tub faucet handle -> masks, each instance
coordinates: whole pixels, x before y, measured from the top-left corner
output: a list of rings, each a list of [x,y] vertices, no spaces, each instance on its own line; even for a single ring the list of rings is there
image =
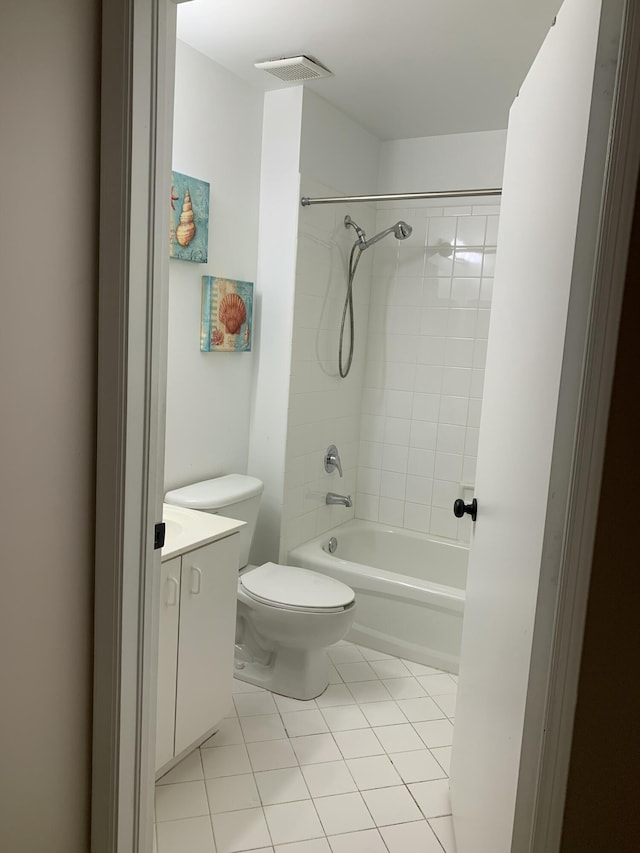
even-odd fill
[[[335,445],[330,445],[326,452],[324,460],[324,467],[326,472],[330,473],[337,469],[341,478],[343,475],[341,462],[338,450]]]

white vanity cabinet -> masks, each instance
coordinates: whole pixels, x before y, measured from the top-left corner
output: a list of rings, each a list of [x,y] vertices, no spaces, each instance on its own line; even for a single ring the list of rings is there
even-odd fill
[[[161,563],[158,663],[156,770],[163,768],[214,730],[231,706],[239,549],[239,534],[234,532]]]

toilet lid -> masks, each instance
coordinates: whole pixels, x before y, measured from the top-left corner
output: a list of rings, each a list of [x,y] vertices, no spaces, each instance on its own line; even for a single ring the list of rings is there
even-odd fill
[[[239,579],[243,587],[251,596],[264,602],[278,604],[291,608],[301,608],[313,610],[324,610],[344,608],[355,600],[355,593],[351,588],[341,582],[314,571],[271,563],[267,563],[242,574]]]

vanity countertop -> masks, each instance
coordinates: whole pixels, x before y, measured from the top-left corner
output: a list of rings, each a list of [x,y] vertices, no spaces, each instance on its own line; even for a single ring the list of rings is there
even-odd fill
[[[230,535],[244,526],[246,522],[240,521],[209,513],[175,506],[163,503],[163,520],[166,526],[165,535],[165,544],[161,551],[161,561],[166,560]]]

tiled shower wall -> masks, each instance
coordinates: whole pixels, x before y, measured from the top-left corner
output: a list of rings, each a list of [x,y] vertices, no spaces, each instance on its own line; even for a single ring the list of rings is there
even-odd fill
[[[458,522],[451,509],[456,497],[470,499],[475,478],[476,458],[493,277],[499,208],[492,204],[438,208],[426,206],[391,207],[377,211],[376,232],[403,218],[414,228],[411,237],[402,242],[387,238],[374,247],[373,267],[357,473],[356,517],[468,542],[471,526],[468,516]]]

